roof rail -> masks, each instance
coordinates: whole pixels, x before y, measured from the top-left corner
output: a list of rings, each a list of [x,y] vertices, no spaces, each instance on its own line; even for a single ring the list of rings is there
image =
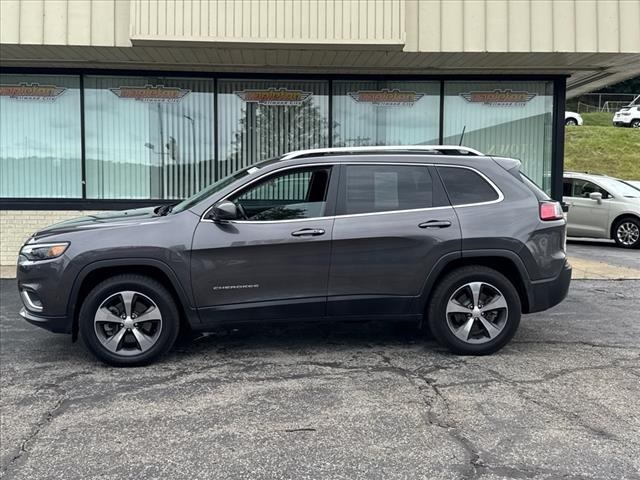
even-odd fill
[[[462,155],[481,156],[484,154],[479,151],[469,147],[449,145],[400,145],[398,146],[372,146],[350,147],[321,148],[317,149],[300,150],[287,153],[282,156],[280,160],[286,160],[310,156],[335,155],[355,153],[363,154],[368,153],[404,152],[451,155]]]

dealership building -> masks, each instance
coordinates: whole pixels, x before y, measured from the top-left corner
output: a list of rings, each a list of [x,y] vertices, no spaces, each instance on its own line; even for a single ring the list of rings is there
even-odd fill
[[[240,168],[291,150],[336,146],[462,144],[489,154],[521,158],[525,173],[556,198],[561,196],[564,142],[564,107],[566,98],[640,75],[640,0],[37,0],[0,0],[0,264],[12,270],[20,245],[33,231],[55,221],[95,211],[153,205],[181,199]]]

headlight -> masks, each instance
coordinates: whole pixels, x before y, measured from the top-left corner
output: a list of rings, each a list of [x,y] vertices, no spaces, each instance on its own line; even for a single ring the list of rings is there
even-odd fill
[[[20,255],[31,261],[45,260],[59,257],[65,252],[69,245],[69,242],[59,242],[61,243],[33,244],[23,246],[20,252]]]

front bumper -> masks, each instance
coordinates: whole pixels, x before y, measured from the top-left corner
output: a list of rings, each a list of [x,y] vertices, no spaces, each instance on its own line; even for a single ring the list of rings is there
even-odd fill
[[[28,311],[24,306],[19,312],[20,316],[30,323],[55,333],[60,333],[67,334],[71,333],[71,328],[72,322],[66,317],[50,317],[40,316]]]
[[[559,275],[553,278],[532,282],[529,291],[529,308],[527,313],[533,313],[546,310],[558,304],[566,298],[570,285],[572,270],[571,266],[566,260]]]

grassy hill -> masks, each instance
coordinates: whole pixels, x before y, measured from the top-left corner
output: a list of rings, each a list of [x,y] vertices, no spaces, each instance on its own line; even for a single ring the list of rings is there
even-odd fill
[[[640,180],[640,129],[620,128],[615,128],[611,126],[612,113],[590,113],[583,115],[584,125],[580,127],[570,127],[566,128],[565,147],[565,170],[580,171],[605,174],[625,179]]]

